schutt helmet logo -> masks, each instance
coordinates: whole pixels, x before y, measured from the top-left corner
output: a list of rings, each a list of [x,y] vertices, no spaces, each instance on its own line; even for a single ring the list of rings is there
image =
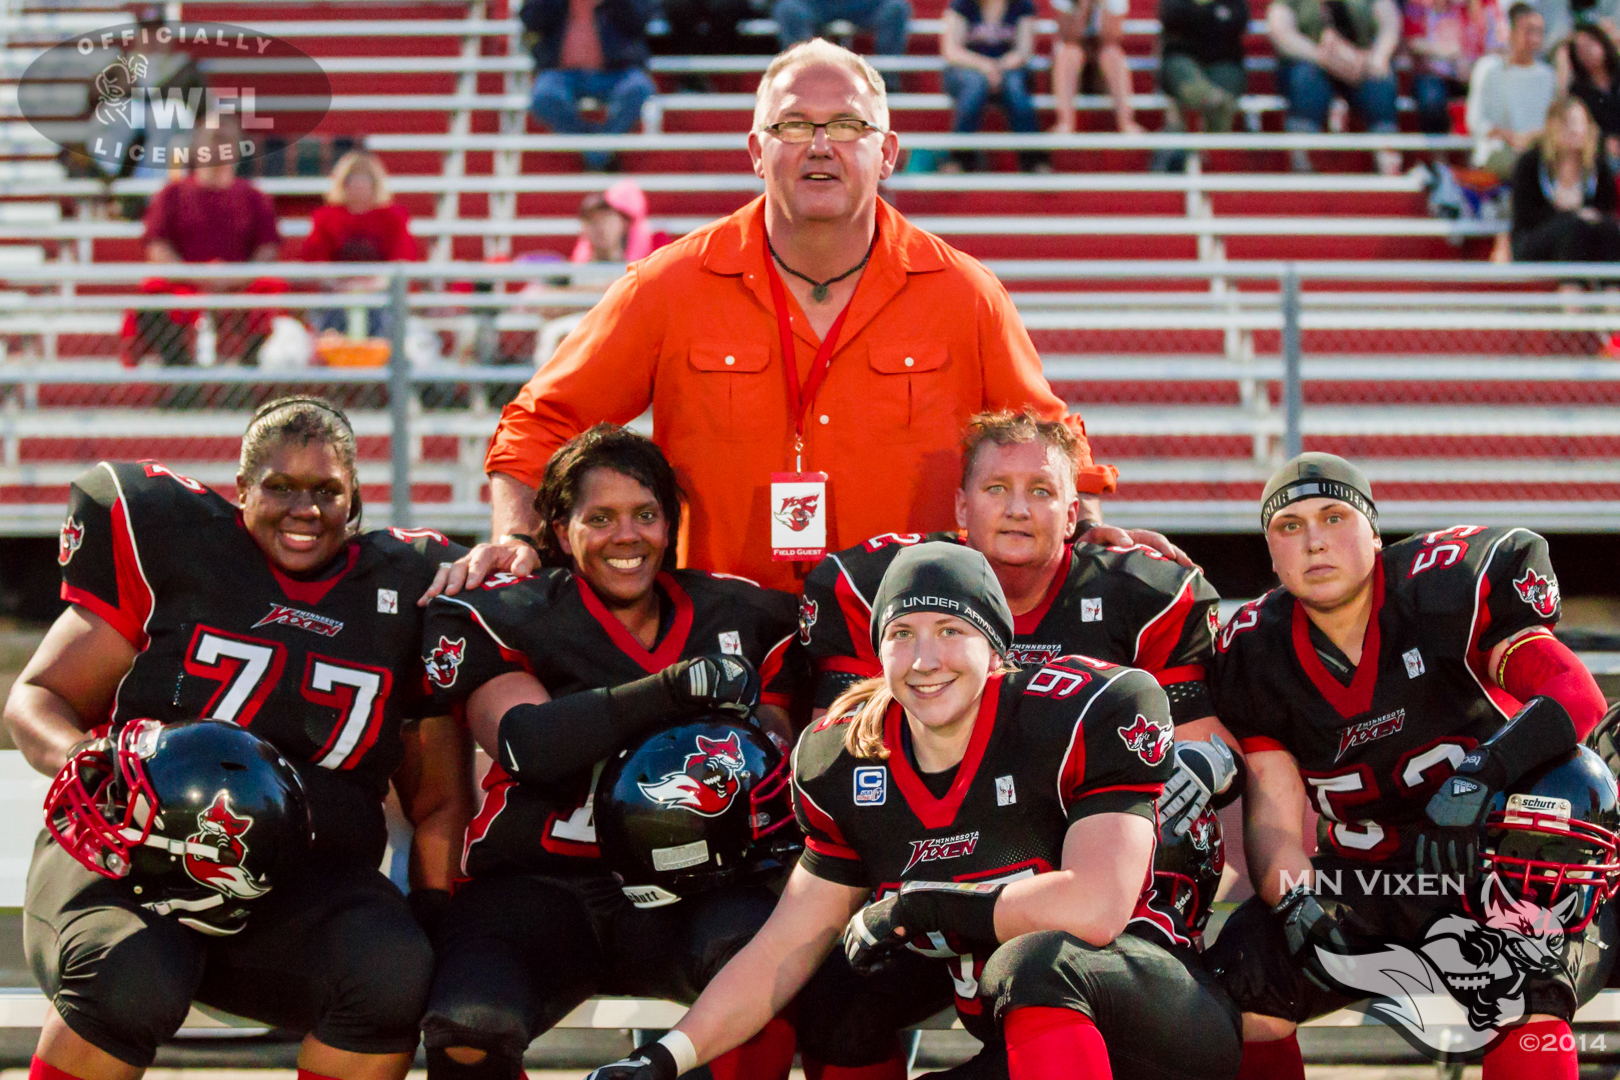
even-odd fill
[[[1161,725],[1151,722],[1143,715],[1137,714],[1133,722],[1117,729],[1128,748],[1134,752],[1148,765],[1157,765],[1164,761],[1172,741],[1172,732],[1169,725]]]
[[[734,731],[723,742],[696,736],[697,752],[686,756],[681,771],[669,772],[655,781],[637,783],[642,793],[662,806],[684,809],[704,817],[715,817],[724,813],[731,805],[740,788],[739,775],[746,765],[738,733]]]
[[[268,887],[256,882],[241,865],[249,849],[242,839],[253,823],[251,817],[237,814],[231,809],[228,792],[219,791],[211,804],[198,818],[198,831],[187,838],[184,866],[188,876],[199,883],[225,895],[242,899],[251,899],[269,892]],[[203,849],[212,848],[217,857],[210,859],[203,854]]]
[[[434,685],[446,690],[454,685],[464,654],[466,642],[465,638],[452,641],[442,634],[437,644],[424,660],[427,678]]]
[[[75,553],[81,545],[84,537],[84,525],[70,515],[63,524],[60,531],[58,561],[61,566],[67,566]]]
[[[809,526],[816,512],[819,501],[819,493],[796,497],[784,497],[781,506],[773,513],[776,519],[793,531],[802,531]]]
[[[1559,607],[1560,593],[1556,579],[1542,576],[1532,568],[1527,568],[1523,576],[1513,581],[1514,587],[1521,599],[1532,607],[1537,614],[1545,618],[1552,618]]]

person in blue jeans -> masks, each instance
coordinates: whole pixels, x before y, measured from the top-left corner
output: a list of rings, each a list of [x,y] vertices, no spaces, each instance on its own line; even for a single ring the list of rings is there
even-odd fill
[[[1278,85],[1288,102],[1287,129],[1292,132],[1324,131],[1334,96],[1341,96],[1362,118],[1369,133],[1397,131],[1397,89],[1390,63],[1401,38],[1402,18],[1394,0],[1273,0],[1267,11],[1268,29],[1278,56]],[[1400,171],[1401,153],[1386,149],[1377,153],[1378,170],[1387,175]],[[1294,152],[1294,168],[1299,171],[1310,171],[1310,162],[1302,151]]]
[[[638,122],[644,102],[657,91],[646,69],[649,53],[645,32],[657,0],[525,0],[519,15],[524,26],[538,36],[533,49],[537,72],[530,107],[535,117],[559,134],[620,134],[630,131]],[[605,107],[605,119],[599,123],[586,120],[579,111],[581,98],[593,98]],[[587,169],[599,172],[612,166],[612,153],[591,150],[583,155]]]
[[[874,35],[874,55],[902,55],[906,53],[909,21],[913,12],[909,0],[776,0],[772,8],[772,17],[778,25],[779,48],[783,51],[817,36],[826,24],[836,20],[846,20]],[[883,76],[887,92],[896,93],[902,89],[896,72],[884,72]]]
[[[952,0],[944,15],[940,54],[947,64],[943,79],[945,88],[955,101],[953,132],[968,133],[980,131],[986,106],[993,96],[1005,111],[1013,132],[1037,133],[1038,123],[1027,65],[1033,53],[1037,12],[1033,0]],[[977,161],[977,156],[962,150],[942,164],[942,171],[956,171]],[[1026,151],[1019,156],[1025,170],[1044,167],[1044,154]]]

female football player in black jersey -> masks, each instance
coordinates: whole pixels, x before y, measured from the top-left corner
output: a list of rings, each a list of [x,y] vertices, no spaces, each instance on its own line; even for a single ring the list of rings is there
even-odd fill
[[[594,1080],[670,1080],[748,1037],[812,980],[832,977],[855,993],[861,976],[882,970],[887,987],[903,981],[910,1016],[884,1008],[892,1023],[917,1022],[954,1001],[965,1026],[987,1044],[969,1075],[1027,1080],[1091,1080],[1109,1076],[1227,1080],[1239,1066],[1238,1015],[1164,914],[1148,903],[1158,790],[1171,774],[1172,725],[1166,695],[1146,672],[1069,655],[1040,668],[1009,673],[1002,659],[1013,635],[1013,617],[985,556],[958,544],[931,542],[908,547],[890,564],[874,597],[871,640],[884,674],[853,685],[800,739],[794,755],[794,795],[807,848],[770,920],[668,1035],[594,1074]]]
[[[527,540],[539,550],[543,567],[531,577],[496,574],[478,587],[431,601],[426,628],[430,680],[441,703],[462,705],[474,737],[495,761],[467,837],[464,871],[437,941],[438,968],[423,1025],[432,1080],[516,1080],[527,1044],[596,992],[690,1001],[767,918],[776,898],[766,886],[731,880],[688,896],[644,883],[620,886],[601,859],[594,818],[595,789],[606,759],[685,717],[719,711],[746,725],[751,709],[780,740],[789,733],[786,707],[809,673],[797,642],[798,600],[742,579],[674,567],[682,503],[674,472],[654,442],[622,427],[602,423],[566,443],[549,461],[535,504],[543,530]],[[791,1028],[777,1020],[751,1045],[715,1063],[716,1080],[763,1080],[787,1074],[794,1053]],[[673,792],[707,769],[695,744],[687,775],[671,774],[665,813],[717,817],[738,797],[736,784],[721,782],[689,802]],[[698,853],[672,846],[653,853],[694,873],[730,874],[701,839]],[[776,821],[789,820],[785,798]]]
[[[237,484],[240,507],[157,462],[97,465],[76,479],[59,549],[67,607],[9,693],[4,723],[31,765],[49,776],[76,757],[88,735],[150,717],[166,723],[204,716],[237,723],[280,750],[302,780],[315,841],[295,873],[246,905],[245,919],[212,921],[205,910],[181,920],[144,904],[139,881],[93,872],[48,837],[37,846],[27,885],[24,942],[36,977],[53,1002],[30,1071],[37,1080],[135,1080],[182,1023],[193,1000],[305,1034],[298,1061],[301,1078],[399,1080],[409,1067],[431,974],[431,943],[411,911],[443,907],[472,800],[470,744],[448,717],[433,714],[423,683],[421,612],[410,601],[459,550],[430,529],[360,533],[355,434],[343,413],[320,399],[286,397],[257,410],[243,438]],[[387,839],[382,803],[391,780],[416,830],[409,861],[413,904],[379,870]],[[250,818],[223,824],[246,847],[255,842]]]
[[[1281,587],[1239,609],[1219,634],[1212,686],[1219,715],[1241,742],[1250,770],[1245,798],[1245,849],[1256,896],[1234,913],[1205,957],[1244,1012],[1244,1080],[1303,1080],[1304,1070],[1294,1031],[1298,1023],[1367,996],[1328,988],[1310,945],[1370,934],[1418,945],[1428,922],[1453,910],[1482,884],[1480,849],[1492,801],[1532,770],[1567,754],[1603,715],[1604,697],[1580,661],[1550,633],[1559,616],[1559,595],[1545,540],[1527,529],[1457,526],[1383,545],[1370,484],[1359,468],[1333,454],[1307,453],[1285,464],[1265,487],[1260,518]],[[1600,920],[1556,929],[1555,964],[1526,973],[1523,1025],[1484,1055],[1485,1080],[1564,1080],[1578,1069],[1567,1023],[1578,1005],[1602,986]],[[1311,856],[1301,830],[1307,805],[1320,812],[1319,851]],[[1561,799],[1567,836],[1570,803]]]

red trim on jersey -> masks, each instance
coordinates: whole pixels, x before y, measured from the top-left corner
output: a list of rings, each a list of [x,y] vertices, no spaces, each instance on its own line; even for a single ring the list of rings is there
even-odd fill
[[[1195,664],[1162,669],[1156,672],[1150,672],[1161,686],[1167,686],[1187,682],[1203,682],[1206,677],[1206,671],[1203,665]]]
[[[796,628],[770,649],[758,666],[759,683],[762,689],[761,701],[774,696],[784,702],[790,699],[790,695],[778,692],[774,695],[763,692],[781,672],[785,654],[797,634]]]
[[[880,667],[879,661],[871,645],[870,608],[848,579],[847,572],[840,563],[839,572],[834,585],[834,591],[857,661]]]
[[[244,728],[248,727],[279,681],[286,663],[287,647],[278,642],[223,630],[198,623],[184,654],[183,667],[189,675],[211,681],[217,681],[219,685],[201,711],[201,716],[229,720]],[[248,662],[240,657],[220,655],[216,661],[208,662],[198,658],[199,646],[205,634],[229,641],[248,644],[258,648],[268,648],[272,653],[271,661],[254,686],[250,695],[233,716],[216,716],[215,709],[221,698],[241,675]]]
[[[951,880],[957,882],[972,882],[1005,878],[1010,879],[1024,870],[1029,869],[1036,875],[1053,871],[1054,867],[1045,859],[1037,857],[1005,866],[992,869],[953,876]]]
[[[1505,719],[1514,715],[1523,704],[1497,684],[1488,671],[1488,653],[1480,649],[1480,642],[1492,623],[1492,617],[1488,602],[1491,589],[1491,582],[1486,572],[1501,540],[1492,546],[1478,581],[1476,596],[1476,615],[1465,655],[1465,662],[1488,699]]]
[[[392,673],[388,669],[310,652],[308,652],[300,693],[310,702],[337,709],[337,716],[326,742],[309,761],[326,768],[334,767],[324,763],[326,758],[338,745],[352,724],[360,721],[352,715],[359,691],[355,684],[335,681],[333,689],[324,691],[313,689],[314,665],[323,662],[336,669],[363,672],[379,676],[378,688],[355,744],[344,755],[335,767],[341,770],[351,770],[357,766],[375,743],[382,728],[387,703],[392,692]]]
[[[1139,631],[1132,666],[1151,672],[1159,671],[1168,663],[1182,635],[1186,621],[1194,606],[1193,576],[1189,574],[1168,606]]]
[[[660,672],[680,659],[693,623],[694,611],[690,597],[667,571],[660,571],[656,579],[670,597],[675,613],[671,628],[654,650],[649,652],[633,634],[606,607],[581,574],[575,573],[574,579],[585,607],[621,651],[650,674]]]
[[[1066,583],[1073,570],[1072,544],[1065,544],[1062,551],[1061,572],[1054,574],[1050,586],[1039,604],[1034,608],[1024,614],[1014,616],[1014,637],[1027,637],[1033,635]]]
[[[1278,740],[1265,736],[1251,736],[1238,739],[1241,750],[1246,754],[1258,752],[1279,751],[1287,751],[1286,747]]]
[[[132,526],[128,518],[121,486],[119,496],[112,508],[114,562],[118,588],[120,617],[126,619],[135,636],[120,628],[120,633],[143,651],[149,642],[144,628],[155,604],[155,598],[140,566]]]
[[[126,614],[108,604],[94,594],[63,582],[60,589],[60,598],[64,601],[83,608],[105,621],[138,651],[143,651],[142,635],[138,628],[132,629]]]
[[[505,807],[512,782],[497,760],[491,764],[483,783],[484,792],[479,809],[466,827],[461,865],[462,874],[468,874],[468,860],[472,846],[484,839],[493,824]]]
[[[554,812],[550,813],[541,831],[541,847],[548,852],[563,856],[594,859],[602,857],[598,844],[573,841],[557,837],[553,833],[553,828],[557,823],[569,820],[575,811],[565,814]]]
[[[784,708],[790,708],[792,700],[792,695],[780,693],[762,692],[760,698],[761,704],[766,704],[773,705]]]
[[[917,774],[904,750],[900,732],[903,710],[898,702],[891,703],[885,719],[884,744],[890,750],[889,766],[897,787],[920,822],[928,829],[947,828],[954,819],[976,774],[995,724],[1002,673],[990,675],[985,685],[981,702],[967,749],[950,788],[943,799],[935,798]]]
[[[816,667],[818,672],[837,672],[853,674],[863,677],[874,677],[882,674],[881,665],[874,660],[842,656],[832,656],[818,661]]]
[[[1370,710],[1376,685],[1380,660],[1381,635],[1380,615],[1384,600],[1384,568],[1381,554],[1375,559],[1371,607],[1363,642],[1362,654],[1350,687],[1346,687],[1327,671],[1310,640],[1308,616],[1302,603],[1295,599],[1292,618],[1292,635],[1295,654],[1308,677],[1326,701],[1343,717],[1350,718]]]
[[[360,552],[359,544],[351,541],[348,546],[345,566],[332,577],[316,581],[301,581],[288,576],[266,557],[266,562],[271,572],[284,594],[291,600],[308,605],[318,605],[324,598],[356,565]]]
[[[807,848],[819,855],[853,861],[859,861],[859,855],[854,849],[815,838],[807,836],[805,840]]]
[[[1159,794],[1162,790],[1162,783],[1152,783],[1154,784],[1126,785],[1114,785],[1092,789],[1081,795],[1075,802],[1079,802],[1096,795],[1108,792],[1125,791]]]

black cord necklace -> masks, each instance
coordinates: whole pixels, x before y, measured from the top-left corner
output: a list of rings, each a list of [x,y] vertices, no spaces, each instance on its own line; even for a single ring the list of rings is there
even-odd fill
[[[867,264],[874,249],[877,236],[875,229],[872,241],[867,251],[858,264],[843,273],[823,281],[818,281],[788,266],[775,251],[768,234],[766,236],[768,250],[779,266],[788,273],[809,283],[813,286],[811,293],[813,299],[818,302],[823,302],[829,297],[829,286],[849,277],[859,271]]]

